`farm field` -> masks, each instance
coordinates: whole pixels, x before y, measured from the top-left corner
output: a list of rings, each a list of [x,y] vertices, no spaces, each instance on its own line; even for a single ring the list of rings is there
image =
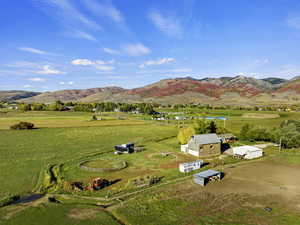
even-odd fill
[[[177,184],[173,184],[132,200],[120,207],[112,208],[113,213],[119,218],[127,224],[220,224],[224,225],[241,224],[245,225],[249,224],[280,224],[284,225],[295,224],[300,224],[300,192],[299,188],[300,183],[299,179],[294,179],[300,171],[300,163],[296,166],[280,165],[272,161],[266,160],[233,167],[225,168],[224,171],[226,175],[222,182],[212,184],[208,184],[205,188],[200,188],[190,180]]]
[[[54,213],[58,216],[52,219],[57,224],[299,224],[300,203],[299,180],[293,179],[300,171],[300,158],[298,150],[279,154],[276,148],[267,149],[266,157],[262,160],[244,163],[229,157],[222,157],[225,166],[217,168],[227,173],[223,181],[202,188],[192,183],[190,175],[179,174],[178,163],[197,159],[194,157],[180,153],[177,138],[178,122],[152,121],[143,116],[121,113],[103,113],[100,121],[90,121],[93,114],[89,113],[61,112],[10,112],[0,114],[0,199],[14,195],[27,195],[45,188],[45,174],[51,168],[57,169],[56,183],[46,188],[49,196],[56,196],[63,204],[48,203],[46,197],[31,203],[12,205],[0,208],[0,224],[31,224],[47,224],[46,219]],[[226,128],[237,135],[244,123],[251,123],[270,128],[278,125],[286,119],[299,119],[300,113],[281,113],[279,118],[245,118],[241,116],[248,112],[215,110],[207,113],[211,116],[227,116]],[[75,193],[63,187],[65,183],[80,182],[87,183],[98,176],[114,182],[113,185],[95,192],[85,191]],[[113,145],[133,142],[144,150],[131,154],[113,155]],[[133,181],[137,179],[146,179],[147,176],[161,178],[160,182],[149,189],[135,186]],[[8,130],[9,126],[20,121],[33,122],[38,129],[21,131]],[[81,165],[104,170],[92,171],[81,168]],[[247,222],[242,219],[249,216],[255,219]],[[266,206],[272,208],[272,212],[265,211]],[[205,158],[209,163],[216,159]],[[212,163],[201,170],[215,165]],[[201,202],[211,202],[207,206]],[[231,221],[226,218],[229,212]],[[262,172],[268,174],[262,178]],[[110,172],[104,169],[115,169]],[[104,208],[96,205],[107,205]],[[289,207],[289,199],[293,201]],[[219,125],[225,125],[220,120]],[[236,164],[230,169],[230,164]]]

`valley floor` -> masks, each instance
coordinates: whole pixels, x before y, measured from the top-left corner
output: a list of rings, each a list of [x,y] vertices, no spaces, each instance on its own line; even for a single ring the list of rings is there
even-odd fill
[[[74,113],[32,112],[25,115],[14,113],[0,117],[0,151],[1,156],[0,161],[0,199],[13,195],[27,195],[46,187],[45,172],[54,167],[56,181],[47,186],[46,195],[34,201],[0,207],[0,224],[26,224],[30,225],[41,224],[132,224],[163,224],[187,224],[270,225],[268,224],[285,225],[300,224],[300,179],[298,179],[300,171],[300,155],[299,150],[279,153],[275,147],[268,147],[262,159],[247,161],[235,160],[228,156],[223,158],[223,163],[213,167],[225,172],[225,178],[219,182],[211,183],[204,187],[194,184],[190,174],[181,174],[178,170],[178,163],[196,159],[180,152],[176,137],[178,129],[177,124],[151,121],[141,116],[111,113],[103,115],[103,120],[89,122],[91,113]],[[95,192],[76,192],[64,189],[63,184],[76,181],[87,182],[96,177],[119,181],[103,190]],[[113,146],[131,141],[144,148],[142,152],[118,156],[113,154]],[[29,131],[7,131],[7,126],[21,119],[39,124],[40,129]],[[110,172],[96,172],[83,170],[79,165],[85,161],[89,166],[111,167],[126,161],[128,167]],[[147,176],[163,177],[158,184],[141,188],[132,186],[132,180]],[[257,119],[246,119],[238,115],[230,117],[227,124],[235,134],[243,123],[251,121],[258,123]],[[283,117],[263,119],[267,127],[281,122]],[[59,203],[48,202],[48,197],[54,197]],[[205,158],[206,161],[213,162],[220,159]],[[290,114],[290,118],[297,118],[297,114]],[[199,171],[212,167],[212,163]]]

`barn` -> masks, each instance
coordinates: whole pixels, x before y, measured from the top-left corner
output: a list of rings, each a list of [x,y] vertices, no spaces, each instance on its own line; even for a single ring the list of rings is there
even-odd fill
[[[247,146],[241,146],[232,148],[233,152],[233,155],[242,158],[247,159],[251,159],[258,158],[263,156],[263,150],[260,148],[253,146],[249,146],[245,145]]]
[[[191,162],[181,163],[179,166],[179,171],[184,173],[193,171],[194,170],[201,168],[202,165],[204,165],[204,161],[202,160],[198,160]]]
[[[182,145],[181,147],[181,151],[195,156],[215,155],[221,153],[221,141],[219,137],[215,134],[204,134],[200,135],[196,135],[192,136],[188,143],[186,145]]]
[[[222,176],[222,173],[219,171],[208,169],[210,170],[208,170],[195,174],[193,177],[194,182],[197,184],[204,186],[210,181],[214,181],[221,180]]]

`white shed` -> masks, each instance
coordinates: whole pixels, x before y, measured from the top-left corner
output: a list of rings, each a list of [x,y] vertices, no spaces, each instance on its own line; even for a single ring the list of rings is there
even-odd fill
[[[257,147],[253,146],[241,146],[239,147],[234,147],[233,150],[233,155],[243,156],[243,158],[247,159],[251,159],[258,158],[263,156],[263,150]]]
[[[201,167],[204,163],[204,161],[202,160],[195,160],[197,161],[182,163],[180,164],[179,167],[180,172],[187,173],[185,172],[190,172],[197,169],[200,169]]]

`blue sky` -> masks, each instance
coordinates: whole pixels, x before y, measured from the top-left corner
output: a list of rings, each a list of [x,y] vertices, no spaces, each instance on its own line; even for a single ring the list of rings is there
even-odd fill
[[[2,0],[0,10],[0,90],[24,89],[22,90],[49,91],[62,89],[85,88],[109,86],[120,86],[127,88],[142,86],[162,79],[191,76],[196,78],[245,75],[258,78],[271,77],[291,78],[300,75],[300,0],[150,0],[7,0]]]

